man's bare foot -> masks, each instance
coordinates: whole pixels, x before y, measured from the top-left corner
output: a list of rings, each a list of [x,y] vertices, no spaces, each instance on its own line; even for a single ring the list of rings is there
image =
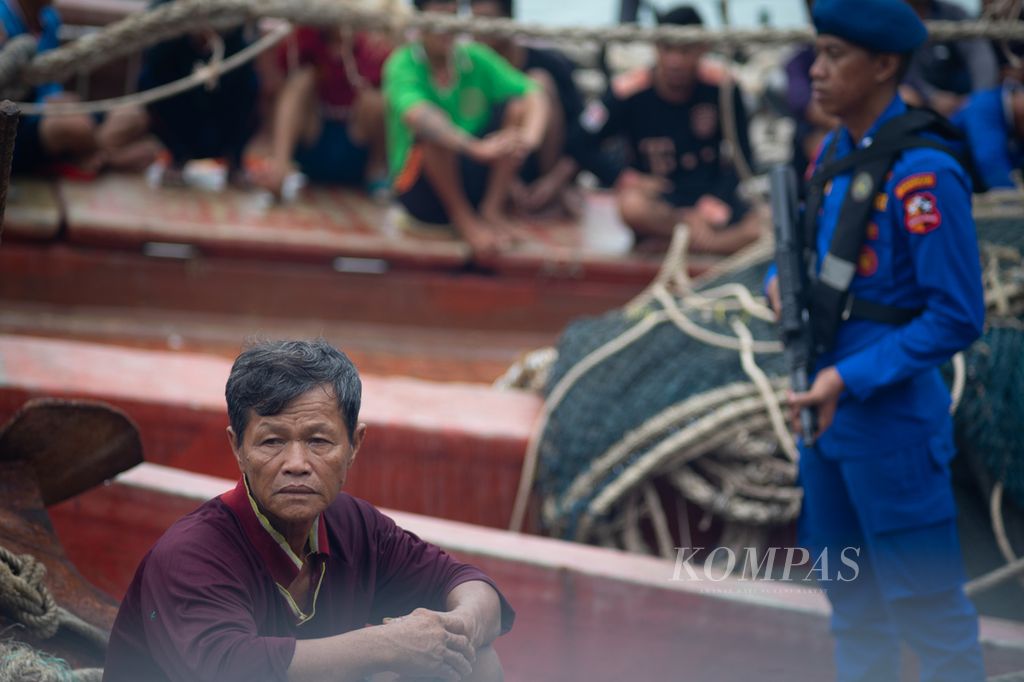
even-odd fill
[[[490,222],[477,215],[472,215],[453,220],[459,232],[469,244],[477,261],[487,261],[497,255],[508,246],[508,240],[500,229],[496,229]]]
[[[501,243],[501,248],[509,248],[524,240],[524,234],[517,226],[514,220],[504,213],[499,211],[485,209],[480,212],[481,219],[487,226],[497,237]]]

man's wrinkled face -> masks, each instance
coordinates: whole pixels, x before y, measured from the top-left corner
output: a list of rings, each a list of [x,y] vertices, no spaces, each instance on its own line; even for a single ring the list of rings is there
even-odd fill
[[[424,30],[421,39],[424,50],[431,59],[441,59],[446,57],[451,51],[455,36],[451,33],[447,32],[442,33]],[[433,1],[423,4],[422,11],[434,13],[455,15],[458,11],[458,3],[445,1]]]
[[[661,44],[656,47],[656,74],[664,86],[672,90],[688,89],[696,82],[700,61],[706,51],[706,47],[697,45],[675,46]]]
[[[241,444],[237,446],[234,432],[229,426],[228,435],[241,471],[247,477],[251,492],[273,525],[282,532],[309,524],[333,501],[342,488],[363,436],[365,425],[358,426],[351,442],[332,390],[325,385],[311,390],[292,401],[277,415],[261,416],[252,411]]]
[[[835,36],[824,35],[818,37],[815,44],[816,57],[810,71],[812,86],[812,97],[825,113],[841,117],[857,109],[878,84],[876,73],[878,68],[877,56],[866,50]]]

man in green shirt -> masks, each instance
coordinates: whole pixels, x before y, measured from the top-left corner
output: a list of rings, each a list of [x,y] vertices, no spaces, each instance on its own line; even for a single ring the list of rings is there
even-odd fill
[[[395,194],[412,217],[428,223],[453,223],[479,257],[492,254],[510,243],[513,233],[507,223],[506,210],[509,188],[524,162],[540,145],[548,120],[548,102],[536,84],[487,47],[473,43],[456,43],[453,34],[425,31],[419,39],[394,52],[384,67],[383,90],[387,105],[388,159]],[[457,3],[451,0],[416,0],[417,10],[449,14],[457,13]]]

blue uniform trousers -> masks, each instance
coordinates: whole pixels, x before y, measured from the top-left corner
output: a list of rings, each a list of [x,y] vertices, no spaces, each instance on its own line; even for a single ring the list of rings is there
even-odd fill
[[[817,447],[801,449],[800,474],[806,495],[800,521],[801,540],[818,558],[827,549],[827,565],[819,563],[817,575],[833,607],[831,626],[836,642],[837,679],[841,682],[900,680],[900,641],[906,641],[919,657],[922,681],[977,682],[985,678],[978,636],[977,611],[962,592],[964,577],[947,464],[952,445],[947,431],[933,440],[900,450],[863,457],[837,458]],[[839,560],[843,556],[856,562],[857,571]]]

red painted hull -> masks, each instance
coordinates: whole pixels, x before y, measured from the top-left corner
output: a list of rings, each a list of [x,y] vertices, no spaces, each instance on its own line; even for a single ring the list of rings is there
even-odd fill
[[[352,493],[391,508],[504,528],[509,521],[527,440],[541,405],[538,397],[517,392],[504,392],[467,384],[439,384],[406,379],[365,376],[362,418],[368,425],[368,436],[348,482]],[[146,461],[216,476],[233,477],[238,473],[226,439],[227,418],[223,390],[231,362],[218,357],[181,353],[133,350],[82,343],[9,336],[0,338],[0,420],[8,418],[29,398],[45,396],[98,399],[123,410],[139,427]]]

